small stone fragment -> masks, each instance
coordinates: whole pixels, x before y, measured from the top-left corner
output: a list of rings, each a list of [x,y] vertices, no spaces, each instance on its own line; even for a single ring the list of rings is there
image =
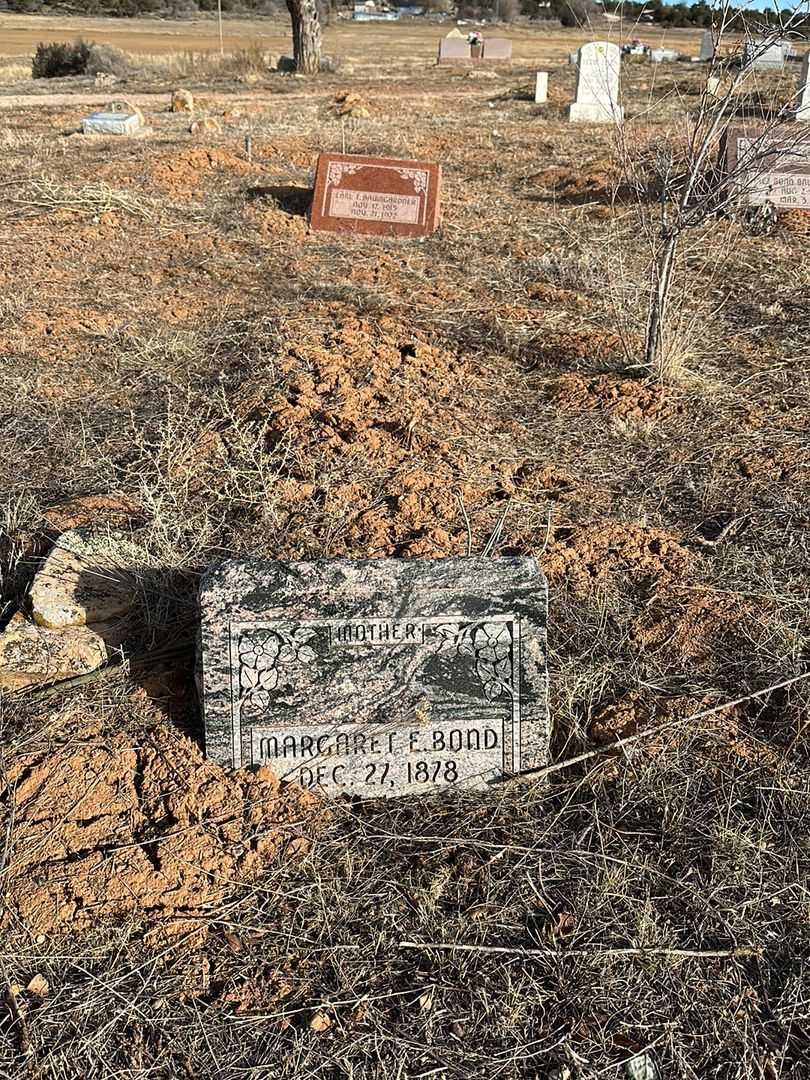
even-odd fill
[[[132,608],[135,598],[135,580],[132,571],[144,558],[143,553],[132,543],[113,534],[95,534],[78,530],[71,530],[61,535],[35,577],[30,590],[31,613],[35,623],[45,628],[59,628],[85,625],[89,623],[104,622],[126,615]]]
[[[32,624],[18,613],[0,635],[0,690],[17,690],[83,674],[95,670],[107,661],[110,649],[123,640],[121,624],[102,624],[95,627],[79,626],[61,629],[48,629]]]
[[[311,1018],[309,1026],[311,1030],[319,1033],[327,1030],[331,1027],[332,1023],[331,1019],[327,1013],[322,1010],[318,1010]]]
[[[26,990],[38,997],[44,997],[49,993],[50,987],[48,981],[39,973],[34,975],[28,984]]]
[[[203,117],[192,122],[189,128],[189,133],[193,135],[208,133],[221,133],[222,129],[220,122],[216,118],[210,117]]]

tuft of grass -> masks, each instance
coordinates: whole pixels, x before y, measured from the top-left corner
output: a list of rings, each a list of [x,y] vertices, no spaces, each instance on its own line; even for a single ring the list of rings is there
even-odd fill
[[[5,209],[0,212],[0,216],[7,219],[36,217],[59,210],[67,210],[79,215],[93,217],[106,212],[122,212],[147,221],[153,218],[153,211],[145,199],[130,192],[116,189],[103,182],[91,183],[76,187],[43,176],[20,184],[6,201]]]

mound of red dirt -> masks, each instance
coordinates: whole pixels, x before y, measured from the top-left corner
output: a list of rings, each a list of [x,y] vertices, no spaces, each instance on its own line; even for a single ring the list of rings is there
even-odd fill
[[[207,174],[216,169],[223,169],[243,175],[253,175],[259,171],[259,166],[246,161],[244,157],[224,148],[195,148],[169,156],[163,156],[153,164],[150,171],[152,181],[157,188],[173,196],[188,196],[199,191]]]
[[[662,530],[612,521],[604,521],[573,530],[565,530],[565,535],[551,540],[543,559],[543,569],[551,582],[564,582],[576,591],[585,591],[597,584],[605,584],[620,577],[631,578],[638,586],[646,582],[663,583],[683,577],[689,564],[690,554],[675,538]]]
[[[682,405],[674,398],[670,389],[659,383],[649,383],[607,375],[588,378],[572,373],[560,377],[552,394],[552,401],[558,408],[579,413],[597,409],[624,420],[649,421],[666,419],[682,412]]]
[[[17,759],[4,777],[2,798],[14,813],[15,841],[6,875],[6,925],[20,926],[34,935],[76,931],[113,917],[148,918],[153,929],[173,933],[190,928],[205,913],[211,914],[227,892],[258,877],[273,860],[300,849],[301,835],[323,811],[302,789],[281,786],[271,772],[230,772],[205,761],[200,748],[161,720],[137,739],[123,732],[102,737],[97,725],[85,721],[77,723],[69,738]]]

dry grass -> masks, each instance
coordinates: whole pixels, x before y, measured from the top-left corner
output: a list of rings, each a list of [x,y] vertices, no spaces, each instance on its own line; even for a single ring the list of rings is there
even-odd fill
[[[5,154],[15,185],[2,210],[16,218],[0,239],[0,280],[13,285],[0,307],[0,399],[4,412],[2,585],[6,616],[20,603],[43,546],[46,510],[65,497],[120,491],[142,507],[135,535],[148,554],[142,599],[151,616],[145,649],[160,650],[194,622],[195,582],[205,564],[225,556],[297,557],[456,554],[482,549],[502,519],[498,552],[538,555],[551,581],[550,660],[556,761],[782,681],[807,669],[808,531],[807,242],[786,227],[759,239],[722,218],[686,246],[680,309],[690,382],[662,389],[632,365],[650,251],[632,201],[616,197],[611,132],[564,123],[574,72],[557,68],[547,110],[521,98],[525,69],[486,84],[433,69],[391,85],[357,76],[306,83],[274,77],[248,98],[200,88],[201,109],[223,118],[223,135],[193,141],[184,119],[154,108],[152,140],[98,144],[61,136],[79,111],[59,104],[9,113]],[[3,1018],[2,1072],[19,1077],[389,1077],[618,1078],[627,1059],[647,1052],[663,1077],[801,1080],[808,1076],[808,691],[806,682],[646,740],[587,769],[566,769],[547,786],[499,787],[485,797],[335,805],[329,820],[291,822],[291,837],[315,833],[312,850],[271,861],[258,881],[223,880],[220,901],[187,910],[182,930],[153,910],[104,921],[73,939],[38,933],[5,907],[1,969],[23,1021]],[[200,739],[188,654],[174,661],[187,690],[172,710],[135,665],[59,695],[4,703],[2,770],[35,753],[80,757],[86,747],[143,748],[157,727]],[[443,162],[446,217],[440,235],[415,244],[309,233],[302,212],[317,150],[347,147]],[[666,133],[675,111],[698,101],[690,67],[671,68],[662,115],[649,117],[649,68],[627,69],[629,123]],[[370,120],[341,125],[333,98],[348,86],[373,102]],[[24,845],[24,806],[1,804],[7,850]],[[95,853],[90,849],[38,870],[33,887]],[[175,828],[169,813],[152,817],[145,847]],[[43,999],[24,990],[37,972],[51,985]],[[254,163],[244,161],[244,126],[254,133]],[[124,855],[114,843],[97,852],[108,863]],[[7,857],[1,879],[7,898],[13,884]]]
[[[231,886],[228,904],[204,913],[205,939],[193,927],[183,939],[149,947],[139,942],[139,919],[86,935],[67,951],[61,943],[8,942],[3,964],[13,980],[43,974],[52,989],[42,1001],[22,993],[30,1049],[28,1068],[53,1077],[75,1077],[77,1060],[85,1072],[132,1076],[364,1076],[524,1077],[621,1075],[621,1063],[646,1052],[663,1075],[735,1077],[804,1077],[810,1034],[804,996],[808,940],[806,909],[807,852],[795,846],[810,824],[807,773],[786,757],[775,773],[762,763],[741,771],[717,755],[726,738],[722,723],[688,733],[653,759],[643,752],[557,784],[553,790],[505,790],[484,798],[340,807],[308,856],[270,869],[255,887]],[[81,702],[87,713],[107,712],[139,738],[139,717],[120,705],[121,687],[112,685]],[[773,736],[769,717],[752,709],[746,719],[751,745]],[[9,1029],[3,1069],[17,1075],[20,1031]]]

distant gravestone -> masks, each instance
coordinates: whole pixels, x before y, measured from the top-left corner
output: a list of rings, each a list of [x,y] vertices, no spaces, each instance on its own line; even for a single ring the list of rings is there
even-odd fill
[[[86,135],[100,135],[131,136],[139,133],[143,126],[142,117],[136,113],[108,112],[98,112],[90,115],[82,120],[82,133]]]
[[[228,767],[269,766],[281,778],[330,792],[375,797],[419,793],[446,787],[479,787],[504,776],[545,766],[548,755],[548,734],[545,631],[547,597],[545,580],[533,558],[450,558],[438,560],[396,560],[301,562],[231,562],[209,569],[200,586],[201,647],[206,753],[213,760]]]
[[[620,48],[611,42],[592,42],[583,46],[579,51],[578,69],[575,100],[569,108],[569,120],[575,122],[620,122],[623,118],[623,110],[619,105]]]
[[[749,41],[744,44],[742,60],[743,67],[750,67],[756,70],[781,70],[785,64],[789,47],[781,43],[769,43],[762,41]]]
[[[439,41],[438,63],[443,64],[466,63],[471,61],[471,47],[467,40],[462,38],[446,37]]]
[[[548,98],[548,80],[549,76],[548,72],[537,72],[535,86],[535,103],[538,104],[546,103]]]
[[[810,131],[805,131],[802,125],[783,125],[771,129],[748,127],[729,128],[725,141],[725,162],[727,173],[733,180],[733,186],[741,203],[754,206],[767,204],[784,209],[810,210]]]
[[[446,35],[446,39],[457,39],[466,40],[466,36],[457,28],[459,27],[455,27]]]
[[[661,48],[651,50],[649,55],[652,62],[656,63],[673,62],[678,59],[679,54],[676,50]]]
[[[482,58],[484,62],[509,63],[512,59],[512,40],[501,38],[486,38],[483,43],[483,47]]]
[[[714,57],[714,43],[712,31],[706,30],[702,35],[699,56],[699,61],[711,61]]]
[[[796,121],[810,122],[810,50],[805,55],[801,67],[799,80],[798,101],[795,116]]]
[[[579,58],[579,52],[577,51],[569,54],[568,61],[569,65],[577,65]]]
[[[430,235],[438,228],[440,221],[440,201],[441,169],[437,164],[406,160],[326,153],[319,155],[310,218],[313,230],[410,237]]]

